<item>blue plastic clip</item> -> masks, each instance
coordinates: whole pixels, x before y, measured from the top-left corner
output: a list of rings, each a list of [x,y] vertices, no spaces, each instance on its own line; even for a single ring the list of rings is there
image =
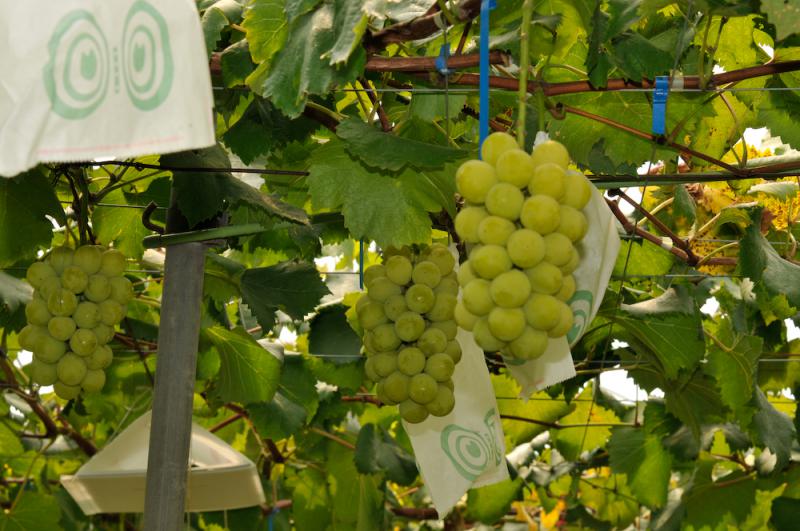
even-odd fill
[[[489,116],[490,112],[489,107],[489,11],[496,7],[496,0],[482,0],[480,12],[480,36],[479,45],[480,49],[479,64],[479,132],[480,146],[489,134]]]
[[[441,45],[439,56],[435,59],[435,66],[439,73],[446,76],[450,74],[454,71],[448,68],[447,61],[450,55],[450,43]]]
[[[669,78],[666,76],[657,76],[655,83],[655,89],[653,99],[652,131],[654,134],[661,135],[665,134],[666,112],[666,108],[669,91]]]

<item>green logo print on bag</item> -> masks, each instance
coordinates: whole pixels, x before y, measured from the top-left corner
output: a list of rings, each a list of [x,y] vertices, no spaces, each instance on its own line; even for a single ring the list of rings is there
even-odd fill
[[[497,413],[493,407],[486,414],[484,420],[487,430],[481,433],[452,424],[445,427],[441,434],[441,447],[461,476],[470,481],[474,480],[490,467],[499,465],[502,458],[495,435],[496,431]]]
[[[91,12],[81,9],[71,11],[59,21],[48,44],[50,59],[44,69],[44,84],[54,112],[65,119],[75,120],[89,117],[106,99],[113,78],[113,93],[119,93],[121,81],[125,84],[126,93],[135,107],[146,112],[160,106],[169,95],[174,75],[174,66],[167,23],[159,11],[145,0],[136,0],[125,17],[121,44],[110,49],[105,35]]]
[[[570,345],[581,336],[588,323],[589,316],[591,315],[593,303],[593,296],[592,292],[585,290],[576,291],[568,302],[569,305],[572,310],[574,319],[572,328],[567,334],[567,340]]]

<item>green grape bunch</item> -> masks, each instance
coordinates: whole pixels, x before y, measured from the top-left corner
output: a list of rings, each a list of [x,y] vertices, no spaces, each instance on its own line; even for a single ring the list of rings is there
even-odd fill
[[[364,331],[363,344],[366,356],[365,371],[367,379],[377,384],[377,394],[381,401],[390,405],[399,405],[400,414],[407,422],[418,423],[431,416],[445,416],[452,411],[455,404],[453,374],[462,354],[461,347],[456,339],[457,327],[454,316],[459,286],[454,270],[455,259],[445,245],[434,244],[417,253],[408,248],[385,253],[384,263],[371,266],[364,271],[364,280],[367,291],[356,303],[358,322]]]
[[[573,326],[573,314],[567,303],[577,289],[573,273],[581,262],[577,246],[589,228],[583,210],[591,198],[592,186],[582,173],[569,168],[570,156],[563,144],[549,140],[535,146],[531,154],[519,148],[515,139],[510,134],[498,132],[487,137],[481,148],[482,160],[470,160],[460,166],[456,174],[457,190],[466,202],[455,218],[456,233],[469,247],[469,258],[459,268],[458,279],[463,294],[454,311],[457,325],[472,332],[478,345],[486,351],[499,351],[505,356],[522,360],[536,359],[546,351],[550,339],[564,337]]]
[[[133,285],[123,275],[126,264],[125,256],[117,250],[86,244],[74,250],[68,247],[56,247],[43,261],[35,262],[27,269],[26,278],[34,289],[33,297],[25,309],[27,324],[19,334],[19,346],[34,353],[29,372],[34,383],[44,386],[53,385],[55,393],[66,400],[77,397],[80,392],[99,392],[103,387],[106,379],[104,369],[111,364],[113,355],[108,343],[114,338],[115,328],[125,316],[127,304],[133,297]]]

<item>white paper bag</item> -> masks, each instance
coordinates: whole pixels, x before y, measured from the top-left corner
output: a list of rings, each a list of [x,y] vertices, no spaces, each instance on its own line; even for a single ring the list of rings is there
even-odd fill
[[[504,437],[494,393],[482,350],[475,342],[470,332],[459,329],[457,339],[462,349],[462,358],[456,366],[453,377],[455,400],[454,410],[445,417],[430,417],[418,425],[402,422],[410,438],[421,475],[440,517],[444,517],[469,489],[498,482],[508,478],[508,471],[506,466]]]
[[[213,104],[207,56],[195,2],[191,0],[54,0],[20,1],[0,0],[0,96],[0,175],[13,176],[41,162],[64,162],[171,152],[209,146],[214,143]]]
[[[521,396],[525,398],[537,391],[575,376],[575,370],[569,347],[578,341],[594,318],[600,306],[618,255],[620,243],[615,221],[601,193],[593,188],[592,197],[583,212],[587,219],[589,228],[587,234],[577,246],[581,259],[579,266],[573,274],[576,282],[576,292],[568,302],[574,314],[574,325],[565,337],[550,342],[544,356],[527,362],[504,357],[510,373],[521,386]]]

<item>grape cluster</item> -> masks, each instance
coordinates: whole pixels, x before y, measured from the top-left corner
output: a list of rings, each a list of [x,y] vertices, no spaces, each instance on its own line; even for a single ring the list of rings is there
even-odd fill
[[[377,396],[386,404],[399,404],[400,415],[409,423],[420,423],[430,415],[443,416],[451,412],[455,404],[452,377],[456,363],[461,359],[462,351],[456,339],[457,327],[453,317],[458,293],[458,283],[453,269],[456,261],[444,245],[434,244],[415,256],[407,247],[395,253],[386,253],[384,263],[366,268],[363,279],[368,292],[358,300],[356,307],[359,322],[364,331],[363,344],[367,357],[365,368],[367,379],[377,383]]]
[[[472,332],[478,345],[486,351],[501,351],[504,355],[525,360],[537,358],[545,352],[549,339],[564,336],[573,326],[573,314],[567,303],[576,289],[573,274],[581,258],[574,245],[586,235],[588,224],[582,210],[591,198],[592,187],[583,174],[568,168],[569,154],[562,144],[549,140],[536,146],[531,155],[520,149],[512,135],[493,132],[482,144],[482,160],[470,160],[460,166],[456,174],[457,189],[466,202],[455,220],[455,229],[461,240],[471,245],[468,260],[459,268],[458,277],[463,295],[455,310],[455,318],[459,326]]]
[[[105,384],[105,369],[112,362],[112,352],[108,344],[114,338],[114,328],[124,317],[127,304],[133,296],[132,283],[122,275],[126,265],[124,255],[117,250],[105,250],[100,246],[86,245],[73,250],[67,247],[54,248],[44,261],[33,263],[27,270],[26,279],[35,288],[33,298],[25,308],[27,324],[19,334],[19,346],[34,353],[30,371],[32,380],[39,385],[53,385],[56,394],[63,399],[74,399],[82,389],[87,392],[98,392]]]

